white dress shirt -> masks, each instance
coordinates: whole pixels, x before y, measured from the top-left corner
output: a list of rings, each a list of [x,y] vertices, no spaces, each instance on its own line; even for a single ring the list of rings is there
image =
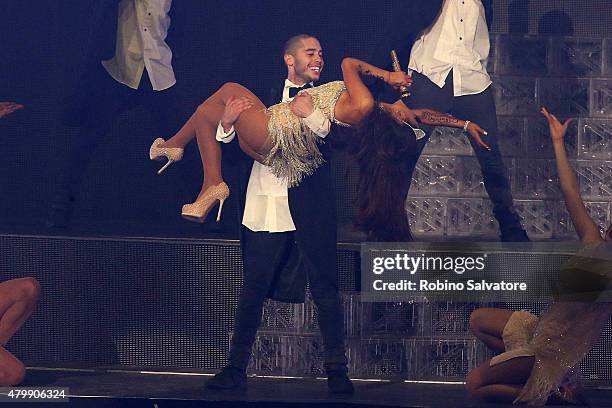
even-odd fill
[[[453,71],[454,96],[460,96],[480,93],[487,89],[492,82],[486,70],[486,66],[490,48],[489,36],[484,7],[480,0],[445,0],[440,14],[432,26],[426,29],[415,43],[411,52],[409,68],[426,76],[440,88],[444,87],[449,71]]]
[[[117,35],[115,55],[111,60],[101,61],[107,72],[117,81],[133,89],[138,89],[144,69],[146,69],[154,90],[159,91],[169,88],[177,82],[171,65],[172,53],[168,45],[165,41],[170,24],[169,11],[173,0],[122,0],[119,4]]]
[[[296,230],[291,215],[288,202],[288,188],[285,180],[277,177],[271,172],[269,167],[255,161],[252,168],[247,188],[242,224],[251,230],[257,232],[284,232]],[[326,137],[330,130],[331,123],[317,107],[314,112],[302,121],[319,137]],[[228,143],[236,136],[233,127],[226,133],[219,123],[216,137],[218,141]],[[299,86],[286,79],[283,94],[282,102],[288,102],[292,100],[289,96],[289,88]]]

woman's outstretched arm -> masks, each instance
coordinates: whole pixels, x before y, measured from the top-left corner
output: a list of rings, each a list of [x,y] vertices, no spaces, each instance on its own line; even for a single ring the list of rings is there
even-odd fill
[[[401,100],[393,104],[381,102],[380,107],[391,116],[394,120],[400,124],[416,126],[420,123],[426,125],[458,128],[462,128],[483,148],[490,150],[490,147],[482,140],[482,136],[486,136],[487,132],[474,122],[462,120],[454,117],[450,115],[426,108],[410,109]]]
[[[335,108],[335,115],[337,119],[350,125],[359,125],[371,112],[375,106],[375,102],[371,93],[361,79],[361,75],[376,77],[393,87],[398,88],[401,86],[409,86],[413,80],[406,74],[401,72],[390,72],[376,67],[366,62],[352,58],[345,58],[342,63],[343,78],[348,91],[342,95],[338,101]]]
[[[602,241],[598,226],[594,223],[592,219],[588,214],[581,196],[577,179],[575,174],[568,159],[564,144],[564,137],[568,127],[573,119],[569,119],[562,124],[554,115],[550,113],[543,107],[541,111],[548,121],[560,182],[560,186],[568,212],[579,236],[583,243],[587,243],[597,241]]]

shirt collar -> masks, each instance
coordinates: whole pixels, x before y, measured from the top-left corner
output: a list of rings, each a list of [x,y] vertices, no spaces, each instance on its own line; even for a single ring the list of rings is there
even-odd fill
[[[285,79],[284,89],[285,87],[285,89],[293,87],[300,87],[300,85],[297,85],[293,83],[293,82],[288,79]],[[313,82],[309,82],[310,86],[314,86]]]

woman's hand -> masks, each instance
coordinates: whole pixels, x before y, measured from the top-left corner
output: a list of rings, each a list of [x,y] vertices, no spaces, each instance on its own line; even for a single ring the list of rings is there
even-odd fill
[[[412,82],[412,78],[404,72],[388,72],[385,82],[389,85],[398,90],[402,85],[407,87],[411,86]]]
[[[23,108],[24,106],[20,104],[13,102],[0,102],[0,118],[14,112],[15,111]]]
[[[565,135],[569,126],[574,119],[571,118],[567,120],[562,124],[554,114],[548,112],[543,106],[541,110],[542,115],[545,116],[548,121],[550,131],[550,135],[553,143],[562,143]]]
[[[467,127],[467,132],[476,142],[480,146],[488,150],[491,150],[490,146],[485,143],[482,139],[482,135],[483,137],[489,134],[477,124],[473,122],[470,122]]]

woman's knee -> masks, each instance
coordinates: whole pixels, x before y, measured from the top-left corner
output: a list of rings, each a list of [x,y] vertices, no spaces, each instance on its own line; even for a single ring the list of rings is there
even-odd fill
[[[33,303],[37,301],[40,293],[40,285],[36,279],[31,277],[21,278],[15,279],[2,283],[2,293],[3,297],[10,301],[15,302],[27,301],[28,302]]]
[[[233,82],[226,82],[221,86],[220,91],[234,93],[240,93],[245,91],[246,89],[245,87],[237,83]]]
[[[39,297],[40,293],[40,284],[35,278],[31,277],[27,277],[20,280],[19,291],[21,297],[31,303],[37,301]]]
[[[16,363],[3,366],[0,372],[0,386],[12,386],[20,384],[24,380],[26,372],[25,366],[20,362],[16,362]]]
[[[38,301],[40,293],[40,284],[35,278],[27,277],[16,280],[13,293],[15,301],[23,302],[27,302],[29,304],[34,304]]]
[[[475,309],[471,314],[469,320],[469,327],[471,332],[475,335],[477,335],[482,332],[483,323],[486,318],[486,311],[483,309]]]

